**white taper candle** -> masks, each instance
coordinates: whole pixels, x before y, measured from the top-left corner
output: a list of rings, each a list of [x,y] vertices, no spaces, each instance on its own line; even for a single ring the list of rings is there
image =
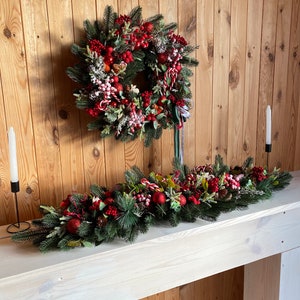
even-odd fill
[[[13,127],[10,127],[8,132],[9,150],[9,156],[10,170],[10,174],[11,182],[18,182],[18,172],[17,159],[16,142],[16,138],[15,133]]]
[[[270,105],[268,105],[266,111],[266,143],[267,145],[271,145],[272,144],[271,137],[271,109]]]

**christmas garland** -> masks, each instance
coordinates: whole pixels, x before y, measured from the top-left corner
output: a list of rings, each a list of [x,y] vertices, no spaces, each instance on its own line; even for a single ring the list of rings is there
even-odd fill
[[[40,248],[43,252],[52,249],[70,249],[76,247],[98,245],[104,242],[109,242],[117,238],[121,238],[127,241],[132,241],[141,233],[145,233],[152,224],[167,220],[172,226],[176,226],[180,221],[193,222],[200,218],[207,220],[215,220],[220,213],[246,207],[250,204],[270,197],[273,191],[284,188],[289,182],[291,178],[290,173],[280,172],[277,168],[270,172],[261,167],[253,166],[252,159],[248,158],[241,167],[230,168],[224,164],[221,157],[217,156],[214,165],[197,166],[191,169],[174,160],[174,172],[165,176],[152,172],[146,177],[136,166],[125,172],[125,182],[118,184],[112,189],[95,185],[91,186],[90,193],[69,195],[61,203],[58,209],[47,206],[40,206],[44,217],[33,221],[34,227],[26,231],[17,233],[12,236],[13,241],[31,241]]]
[[[189,110],[191,106],[191,94],[189,77],[193,74],[189,67],[198,65],[197,60],[190,57],[190,53],[194,51],[195,47],[189,45],[183,37],[173,32],[178,24],[172,23],[165,26],[162,14],[158,14],[146,20],[142,20],[141,7],[136,7],[127,15],[117,15],[111,6],[106,6],[103,21],[96,21],[93,25],[88,19],[84,23],[84,28],[86,35],[86,40],[79,45],[73,43],[71,51],[80,60],[76,65],[67,69],[67,74],[71,79],[80,84],[80,88],[76,89],[74,94],[78,108],[83,109],[91,116],[96,119],[87,125],[90,130],[99,129],[101,138],[112,135],[117,139],[124,141],[132,140],[138,137],[143,138],[145,146],[149,146],[154,138],[159,139],[164,128],[180,128],[190,115]]]

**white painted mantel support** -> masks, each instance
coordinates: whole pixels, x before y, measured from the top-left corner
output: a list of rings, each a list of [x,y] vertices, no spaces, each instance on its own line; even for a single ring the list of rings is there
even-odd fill
[[[274,193],[272,198],[249,206],[247,210],[235,211],[221,215],[217,221],[212,223],[200,220],[194,223],[182,223],[175,227],[164,224],[153,226],[146,234],[140,235],[134,243],[130,244],[119,240],[92,248],[82,248],[69,251],[53,251],[43,255],[34,247],[30,245],[17,244],[5,237],[5,226],[0,227],[0,299],[84,299],[135,300],[167,290],[237,267],[245,265],[244,300],[299,300],[300,264],[300,171],[294,172],[291,184],[284,190]]]
[[[279,300],[296,300],[300,298],[300,248],[296,248],[281,254],[281,262],[280,283]]]
[[[300,300],[300,247],[282,253],[245,265],[244,272],[244,300],[262,299],[265,300]]]

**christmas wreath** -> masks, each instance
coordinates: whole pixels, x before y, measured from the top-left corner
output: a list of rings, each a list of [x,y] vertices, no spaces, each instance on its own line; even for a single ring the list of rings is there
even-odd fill
[[[270,172],[261,167],[253,166],[251,157],[240,167],[230,168],[224,164],[221,157],[217,156],[214,165],[197,166],[191,169],[175,160],[173,173],[165,176],[152,172],[146,177],[136,166],[125,172],[125,182],[118,184],[112,189],[95,185],[91,186],[90,193],[69,195],[61,203],[58,209],[47,206],[41,206],[43,217],[32,222],[35,226],[26,231],[13,234],[12,239],[16,241],[33,241],[43,252],[52,249],[68,249],[76,247],[97,245],[119,238],[129,241],[133,241],[139,233],[145,233],[151,225],[158,222],[167,221],[174,226],[183,221],[194,222],[198,218],[209,220],[215,220],[220,213],[246,207],[250,204],[270,197],[273,191],[284,188],[290,182],[291,176],[288,172],[280,172],[277,168]]]
[[[81,86],[74,91],[77,107],[84,110],[96,120],[88,124],[89,130],[98,129],[102,138],[113,134],[116,139],[124,141],[132,140],[138,137],[143,138],[146,146],[150,145],[153,138],[159,139],[164,128],[180,128],[190,115],[191,102],[190,77],[192,73],[189,67],[198,65],[197,60],[189,56],[196,48],[187,44],[185,38],[175,33],[176,23],[164,24],[163,16],[159,14],[146,20],[142,19],[142,7],[136,7],[127,15],[117,15],[111,6],[107,6],[105,10],[103,20],[92,23],[87,19],[84,23],[86,38],[80,45],[72,44],[71,52],[80,60],[74,66],[67,69],[67,75]]]

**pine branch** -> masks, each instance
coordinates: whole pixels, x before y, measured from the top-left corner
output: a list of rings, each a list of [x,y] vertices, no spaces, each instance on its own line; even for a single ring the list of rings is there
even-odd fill
[[[117,17],[117,15],[113,10],[112,6],[106,6],[104,13],[104,17],[103,18],[104,24],[103,28],[106,35],[108,35],[109,31],[114,28],[114,22]]]
[[[136,6],[138,7],[133,8],[129,14],[130,19],[131,17],[132,22],[132,26],[139,26],[141,22],[142,18],[142,8],[140,6]]]
[[[40,243],[39,248],[41,252],[48,252],[46,251],[50,250],[54,248],[57,248],[57,246],[60,240],[60,237],[56,235],[49,238],[47,238]]]
[[[215,160],[215,164],[213,166],[213,170],[215,175],[218,176],[229,171],[229,167],[228,166],[224,164],[223,159],[219,154],[217,156],[216,154]]]
[[[95,184],[94,184],[90,186],[90,191],[93,195],[98,197],[101,198],[105,196],[105,188]]]
[[[150,17],[146,19],[146,22],[149,22],[154,24],[154,26],[160,22],[160,21],[164,19],[163,15],[161,14],[157,14],[155,15]]]
[[[163,31],[166,32],[173,31],[177,28],[177,24],[173,22],[171,23],[170,23],[164,26]]]
[[[130,185],[135,185],[139,183],[141,179],[145,177],[145,176],[142,172],[137,166],[133,166],[131,169],[127,170],[126,170],[124,175],[126,183]]]
[[[85,20],[83,23],[83,27],[85,31],[87,39],[90,40],[97,38],[98,34],[98,33],[95,27],[89,20]]]
[[[39,237],[40,236],[44,236],[49,234],[49,229],[47,228],[40,228],[36,229],[29,229],[25,231],[14,233],[12,236],[12,240],[15,241],[31,241]]]
[[[116,202],[120,211],[121,211],[120,215],[118,218],[118,223],[120,227],[125,229],[129,229],[137,224],[139,220],[140,214],[135,204],[135,200],[128,194],[123,193],[125,194],[121,195],[120,192],[117,196],[117,198]]]

